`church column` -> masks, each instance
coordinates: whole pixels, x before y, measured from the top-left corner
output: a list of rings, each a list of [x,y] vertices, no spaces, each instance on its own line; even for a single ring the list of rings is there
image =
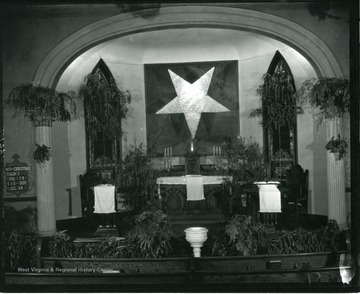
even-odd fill
[[[344,159],[338,160],[334,153],[327,152],[327,174],[328,206],[328,219],[335,219],[340,227],[341,228],[345,228],[347,220],[346,209],[345,179],[345,172]],[[326,121],[327,142],[333,137],[336,138],[338,134],[343,135],[342,124],[342,119],[338,118],[336,119],[330,119]]]
[[[46,160],[42,163],[36,163],[36,176],[37,198],[38,229],[39,234],[42,236],[50,236],[56,232],[55,207],[54,191],[53,164],[51,155],[49,160]],[[51,120],[39,120],[35,122],[36,138],[37,145],[46,145],[47,147],[51,147],[51,127],[52,123]]]

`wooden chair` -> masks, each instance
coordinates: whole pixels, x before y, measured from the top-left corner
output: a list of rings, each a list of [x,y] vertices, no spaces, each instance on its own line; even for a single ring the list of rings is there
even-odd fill
[[[309,183],[309,170],[304,170],[298,163],[290,169],[286,171],[286,187],[289,191],[286,196],[283,203],[284,207],[290,214],[295,213],[296,225],[300,224],[299,223],[299,218],[301,214],[307,214],[308,205]]]

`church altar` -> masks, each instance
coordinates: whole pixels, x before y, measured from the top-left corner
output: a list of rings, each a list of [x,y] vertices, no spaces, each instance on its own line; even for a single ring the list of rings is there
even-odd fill
[[[209,218],[214,219],[222,218],[226,208],[224,198],[232,192],[226,189],[224,182],[233,180],[231,177],[221,176],[186,175],[184,176],[162,177],[157,179],[158,190],[159,198],[161,198],[163,211],[168,214],[170,218],[176,216],[186,215],[201,216],[209,215]]]

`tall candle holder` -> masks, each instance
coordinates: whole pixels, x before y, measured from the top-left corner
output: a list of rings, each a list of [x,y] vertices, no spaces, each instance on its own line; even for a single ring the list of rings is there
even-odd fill
[[[216,170],[218,170],[220,167],[221,163],[221,159],[222,153],[221,146],[219,146],[213,145],[213,162]]]
[[[164,149],[164,165],[165,169],[169,171],[172,167],[172,147],[167,147],[165,148]]]

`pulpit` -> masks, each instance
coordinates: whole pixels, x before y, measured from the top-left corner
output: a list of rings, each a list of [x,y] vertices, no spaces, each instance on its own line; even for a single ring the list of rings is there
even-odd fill
[[[115,226],[114,217],[116,213],[116,189],[114,185],[108,184],[101,184],[93,187],[94,193],[94,214],[99,217],[98,223],[99,221],[99,226],[96,232],[95,231],[95,236],[117,236],[117,231]]]

